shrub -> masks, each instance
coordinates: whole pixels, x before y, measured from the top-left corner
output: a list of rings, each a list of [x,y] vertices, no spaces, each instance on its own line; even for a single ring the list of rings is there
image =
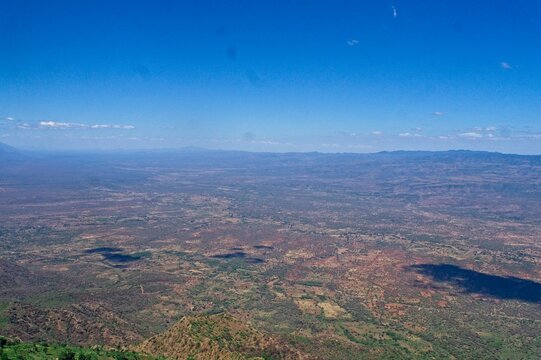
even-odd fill
[[[76,360],[76,354],[71,350],[69,349],[65,349],[60,355],[58,359],[61,360]]]

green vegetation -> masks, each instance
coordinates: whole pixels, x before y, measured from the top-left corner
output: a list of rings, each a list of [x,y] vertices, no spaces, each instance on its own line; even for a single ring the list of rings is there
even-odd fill
[[[298,284],[311,287],[322,287],[323,285],[324,284],[320,281],[314,280],[304,280],[306,281],[302,281]]]
[[[161,357],[157,357],[131,352],[116,350],[109,350],[99,347],[86,348],[56,344],[34,343],[26,343],[15,341],[0,337],[0,360],[21,360],[25,359],[32,360],[50,359],[67,360],[160,360],[165,358]]]
[[[7,310],[9,307],[9,303],[5,302],[7,303],[0,303],[0,329],[4,328],[8,324],[9,320],[7,317]]]

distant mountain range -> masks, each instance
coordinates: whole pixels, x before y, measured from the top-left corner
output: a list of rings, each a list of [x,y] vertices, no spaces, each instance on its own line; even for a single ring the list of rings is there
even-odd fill
[[[165,154],[179,153],[190,154],[199,154],[210,153],[217,154],[221,153],[236,154],[269,154],[286,155],[290,154],[301,155],[322,155],[329,156],[336,155],[371,156],[375,155],[390,156],[432,156],[436,155],[459,156],[505,156],[528,157],[541,157],[541,155],[524,155],[486,151],[470,150],[459,149],[453,150],[432,151],[420,150],[406,150],[384,151],[369,153],[351,153],[343,152],[339,153],[313,152],[292,152],[286,153],[258,152],[254,152],[239,150],[230,150],[210,149],[194,146],[189,146],[178,148],[135,149],[85,150],[79,150],[45,151],[41,152],[37,150],[28,151],[19,149],[1,142],[0,143],[0,155],[11,154],[16,154],[20,155],[25,154],[41,154],[56,155],[60,154],[64,155],[69,154],[75,155],[96,154],[115,154],[124,155],[132,153]]]
[[[18,153],[18,150],[15,148],[6,144],[0,142],[0,154],[11,154]]]

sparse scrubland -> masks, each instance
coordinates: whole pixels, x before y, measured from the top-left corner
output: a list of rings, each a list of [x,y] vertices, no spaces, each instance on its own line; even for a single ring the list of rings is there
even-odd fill
[[[160,355],[172,359],[335,359],[458,358],[537,359],[541,352],[541,157],[472,152],[349,154],[259,154],[228,152],[173,153],[59,156],[36,159],[27,154],[2,163],[0,179],[0,334],[12,340],[2,348],[2,358],[61,358],[71,351],[77,359],[152,359]]]

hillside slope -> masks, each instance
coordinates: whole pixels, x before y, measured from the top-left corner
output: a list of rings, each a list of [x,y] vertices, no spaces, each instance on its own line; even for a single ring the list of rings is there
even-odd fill
[[[235,359],[299,359],[303,357],[288,347],[285,343],[276,338],[262,333],[254,329],[247,324],[242,322],[227,314],[216,314],[185,317],[165,332],[157,335],[145,341],[133,350],[143,353],[163,355],[171,359],[214,359],[218,360]]]

